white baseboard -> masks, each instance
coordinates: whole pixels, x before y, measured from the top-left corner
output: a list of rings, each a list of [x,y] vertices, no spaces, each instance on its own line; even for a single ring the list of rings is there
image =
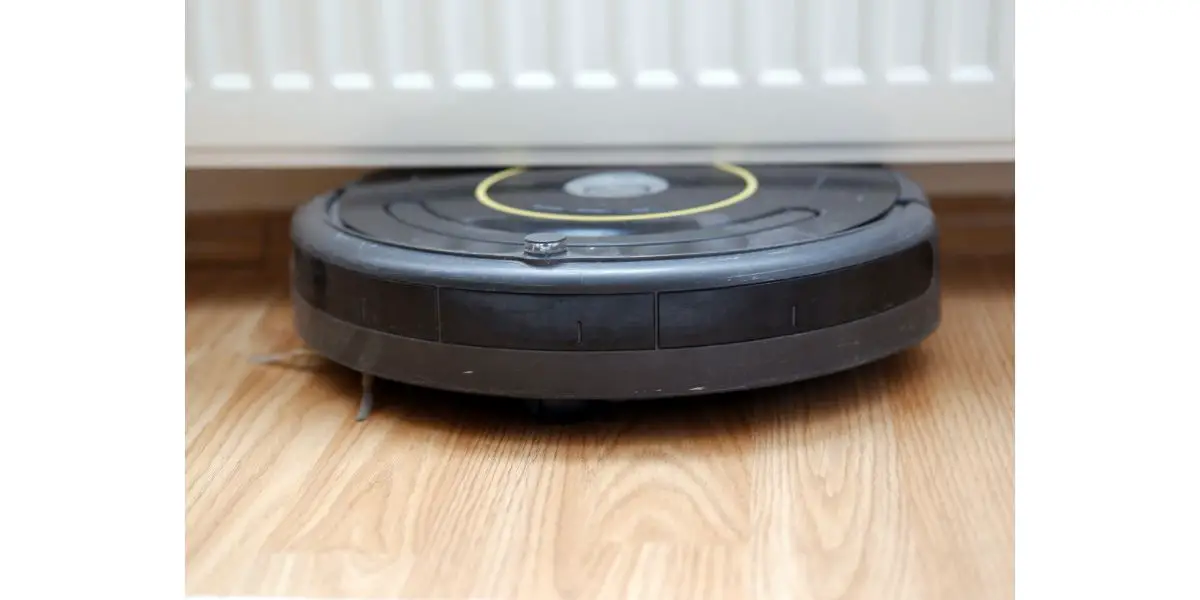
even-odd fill
[[[189,212],[230,212],[284,210],[293,208],[323,192],[361,175],[366,170],[345,168],[315,169],[280,169],[243,170],[227,169],[188,169],[186,176],[186,207]],[[1014,192],[1014,163],[919,164],[896,166],[921,184],[928,194],[935,196],[1011,196]]]

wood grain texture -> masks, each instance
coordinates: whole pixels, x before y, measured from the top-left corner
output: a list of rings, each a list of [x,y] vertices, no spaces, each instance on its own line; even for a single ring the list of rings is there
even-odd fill
[[[250,364],[251,355],[296,348],[282,260],[267,258],[249,266],[191,267],[187,284],[186,557],[188,594],[329,597],[763,599],[999,599],[1013,596],[1013,257],[946,258],[943,326],[919,348],[855,371],[781,388],[697,400],[618,404],[586,424],[539,426],[510,404],[388,384],[381,388],[375,414],[363,424],[353,421],[359,392],[357,375],[318,360],[300,359],[280,367]]]

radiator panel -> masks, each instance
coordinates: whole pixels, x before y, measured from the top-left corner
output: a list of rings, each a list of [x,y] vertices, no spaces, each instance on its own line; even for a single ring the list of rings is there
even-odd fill
[[[304,0],[187,0],[187,133],[189,165],[348,165],[510,161],[514,159],[623,160],[656,155],[747,159],[912,160],[1008,160],[1013,156],[1013,0]]]

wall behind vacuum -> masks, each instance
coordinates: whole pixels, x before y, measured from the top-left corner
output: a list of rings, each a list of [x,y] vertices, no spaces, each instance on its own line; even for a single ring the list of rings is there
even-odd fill
[[[189,213],[231,212],[259,212],[291,209],[320,193],[337,186],[364,173],[365,169],[188,169],[186,175],[186,208]],[[918,164],[896,166],[922,184],[932,197],[986,197],[1011,198],[1014,188],[1014,163],[973,163],[969,164]]]

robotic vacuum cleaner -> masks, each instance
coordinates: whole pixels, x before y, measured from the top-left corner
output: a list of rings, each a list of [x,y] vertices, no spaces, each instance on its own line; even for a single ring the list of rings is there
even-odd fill
[[[709,394],[778,385],[853,368],[914,346],[933,333],[940,321],[936,219],[918,185],[902,175],[882,168],[790,166],[716,166],[601,168],[515,168],[494,172],[413,176],[385,170],[311,200],[293,215],[292,297],[298,334],[313,351],[368,376],[458,392],[525,399],[546,409],[591,400],[618,401]]]

